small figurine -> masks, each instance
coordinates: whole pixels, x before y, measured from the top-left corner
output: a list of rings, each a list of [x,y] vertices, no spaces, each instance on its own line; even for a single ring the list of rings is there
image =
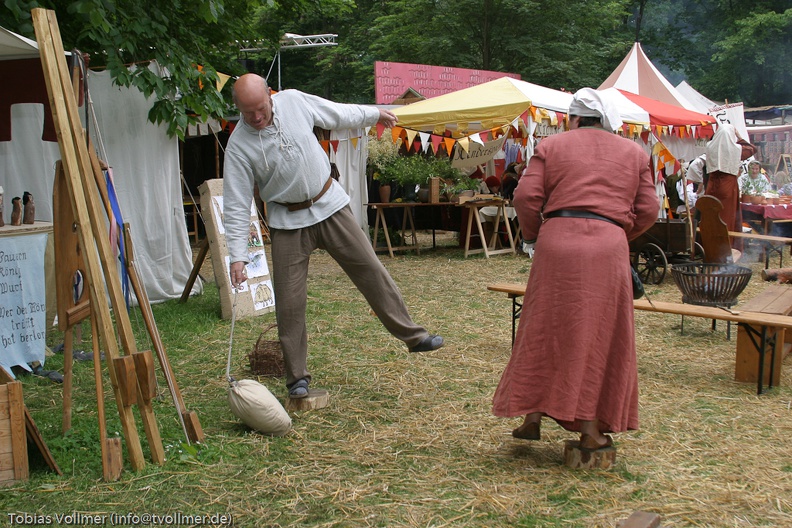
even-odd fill
[[[23,202],[24,208],[23,219],[22,223],[27,224],[35,224],[35,205],[33,196],[30,192],[25,191],[23,195]]]
[[[11,226],[20,226],[22,223],[22,199],[19,197],[14,197],[12,200],[12,205]]]
[[[0,227],[2,227],[5,225],[4,218],[4,212],[3,201],[4,203],[3,194],[3,188],[4,187],[0,186]]]

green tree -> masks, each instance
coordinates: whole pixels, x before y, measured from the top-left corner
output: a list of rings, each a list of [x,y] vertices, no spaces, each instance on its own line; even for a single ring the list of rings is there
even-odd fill
[[[186,125],[212,116],[223,117],[228,113],[228,101],[216,90],[217,70],[231,75],[241,73],[241,68],[237,62],[239,35],[248,33],[248,29],[239,20],[246,20],[250,7],[247,0],[224,1],[220,0],[77,0],[66,2],[52,2],[44,0],[5,0],[6,11],[0,12],[0,25],[34,39],[31,10],[38,7],[55,10],[65,50],[75,49],[90,56],[90,66],[108,68],[115,83],[126,87],[134,86],[147,96],[155,96],[155,102],[148,118],[153,122],[167,124],[169,135],[182,135]],[[145,68],[128,69],[128,65],[147,62],[155,60],[170,74],[162,77]]]
[[[792,14],[789,0],[758,0],[750,2],[741,2],[733,0],[653,0],[647,3],[646,9],[649,14],[659,5],[663,15],[653,19],[654,23],[647,32],[642,33],[653,52],[652,59],[657,58],[670,67],[683,71],[691,84],[707,96],[716,100],[743,101],[749,106],[758,106],[787,103],[792,99],[792,74],[789,69],[792,32]]]

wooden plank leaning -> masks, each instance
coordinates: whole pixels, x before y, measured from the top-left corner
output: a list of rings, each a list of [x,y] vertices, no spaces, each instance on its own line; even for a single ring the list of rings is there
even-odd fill
[[[87,270],[86,279],[95,313],[99,320],[97,326],[104,345],[109,364],[120,355],[107,298],[108,294],[115,308],[120,340],[127,354],[132,354],[136,349],[115,264],[108,241],[108,234],[100,204],[96,198],[87,147],[64,58],[64,52],[54,11],[37,8],[32,11],[34,27],[39,45],[42,65],[65,172],[67,185],[75,212],[81,244],[84,249]],[[139,470],[146,466],[131,407],[124,406],[119,394],[113,367],[108,369],[113,387],[132,469]],[[153,458],[157,460],[157,452],[162,452],[162,461],[164,456],[156,423],[152,416],[142,412]],[[103,271],[107,292],[102,287]]]

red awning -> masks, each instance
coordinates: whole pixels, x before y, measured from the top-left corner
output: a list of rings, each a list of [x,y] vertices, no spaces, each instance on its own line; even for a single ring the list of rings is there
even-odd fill
[[[622,90],[619,90],[623,95],[648,112],[650,116],[650,124],[654,126],[676,126],[695,125],[699,126],[715,123],[715,119],[709,115],[696,112],[680,107]]]

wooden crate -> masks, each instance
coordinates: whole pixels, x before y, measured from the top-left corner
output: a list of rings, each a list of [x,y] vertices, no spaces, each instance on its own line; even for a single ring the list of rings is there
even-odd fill
[[[24,406],[22,392],[22,383],[15,381],[0,385],[0,485],[21,480],[27,480],[29,475],[26,431]]]

